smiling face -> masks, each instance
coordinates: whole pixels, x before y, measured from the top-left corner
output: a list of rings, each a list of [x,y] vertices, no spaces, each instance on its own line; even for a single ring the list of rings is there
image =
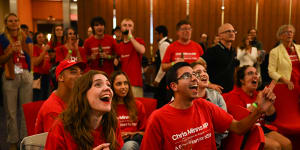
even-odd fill
[[[39,33],[41,34],[38,34],[36,38],[37,40],[37,44],[41,45],[44,44],[45,40],[44,34],[43,33]]]
[[[8,29],[14,31],[19,29],[19,20],[16,16],[12,15],[11,15],[9,16],[8,16],[6,21],[5,24],[7,28]]]
[[[77,42],[77,36],[74,30],[72,29],[68,29],[67,34],[67,41],[71,43]]]
[[[178,95],[182,98],[185,99],[192,100],[197,97],[198,81],[192,68],[188,66],[186,66],[179,68],[177,71],[177,83],[173,82],[172,82],[170,86],[174,92],[174,96]]]
[[[95,74],[93,78],[93,82],[91,87],[87,92],[87,98],[90,106],[94,111],[103,113],[108,112],[111,110],[111,103],[113,95],[112,88],[111,90],[109,79],[108,81],[107,77],[102,74]]]
[[[243,79],[241,80],[240,80],[242,84],[242,88],[246,90],[248,92],[254,92],[257,88],[258,86],[259,76],[256,70],[257,69],[253,67],[249,67],[244,71],[245,75]]]
[[[126,79],[125,75],[121,74],[119,75],[117,75],[114,81],[113,86],[115,94],[120,97],[123,98],[126,96],[127,96],[129,89],[129,82],[127,78]]]
[[[199,88],[207,88],[209,83],[209,77],[207,73],[207,70],[201,65],[199,64],[193,67],[193,71],[197,74],[198,74]]]
[[[100,22],[96,22],[93,27],[95,31],[95,35],[100,36],[100,37],[104,35],[105,27],[104,25],[99,23]]]

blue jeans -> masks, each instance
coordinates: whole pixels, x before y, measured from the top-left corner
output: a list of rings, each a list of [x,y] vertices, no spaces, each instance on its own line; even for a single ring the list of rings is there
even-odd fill
[[[130,140],[130,141],[125,142],[121,150],[139,150],[139,146],[138,142]]]

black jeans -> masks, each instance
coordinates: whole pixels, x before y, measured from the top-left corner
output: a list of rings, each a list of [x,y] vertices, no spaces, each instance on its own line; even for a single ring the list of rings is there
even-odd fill
[[[38,79],[39,77],[41,80],[41,88],[39,89],[33,89],[33,101],[44,100],[45,100],[49,97],[50,93],[49,88],[50,90],[50,75],[48,74],[42,74],[34,73],[34,80]]]

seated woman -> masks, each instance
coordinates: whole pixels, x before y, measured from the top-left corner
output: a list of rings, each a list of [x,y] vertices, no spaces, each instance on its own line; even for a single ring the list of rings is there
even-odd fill
[[[123,141],[121,135],[121,133],[115,113],[113,109],[111,109],[111,105],[113,94],[110,83],[105,72],[92,70],[79,78],[75,84],[72,93],[72,97],[67,108],[59,117],[50,130],[47,139],[45,150],[51,150],[55,149],[66,150],[77,149],[88,150],[92,149],[97,150],[103,149],[120,150],[123,145]]]
[[[221,108],[226,111],[227,111],[226,104],[221,94],[217,91],[213,89],[209,88],[208,89],[209,83],[209,75],[207,74],[206,67],[206,63],[203,61],[199,61],[201,62],[195,62],[191,64],[192,67],[194,72],[197,74],[197,77],[199,81],[198,88],[198,97],[204,98],[205,99],[213,103]],[[225,138],[229,134],[225,133],[216,133],[215,135],[217,148],[220,148],[221,144],[221,140]]]
[[[257,61],[258,56],[258,52],[256,47],[252,47],[252,44],[251,46],[250,41],[251,37],[250,36],[246,36],[248,37],[243,38],[241,45],[237,48],[237,58],[240,62],[240,67],[247,65],[254,66],[254,65]]]
[[[146,115],[144,106],[143,105],[140,101],[135,100],[132,92],[131,85],[129,81],[128,77],[125,72],[119,71],[115,71],[117,72],[113,72],[110,78],[113,86],[112,87],[114,94],[112,102],[113,108],[116,111],[118,119],[120,124],[122,137],[125,143],[122,149],[126,150],[128,149],[133,150],[138,150],[141,143],[145,128]]]
[[[232,104],[241,106],[247,108],[251,112],[254,108],[253,104],[256,100],[257,94],[258,93],[256,90],[258,87],[259,76],[255,68],[251,66],[244,66],[240,68],[239,68],[236,73],[236,86],[237,86],[234,90],[229,93],[228,97],[230,97],[230,99],[226,100],[227,104]],[[272,130],[266,127],[264,121],[266,121],[271,122],[275,120],[276,116],[275,108],[273,105],[265,115],[265,117],[261,118],[262,121],[260,122],[264,131],[265,135],[265,148],[263,149],[276,149],[291,150],[292,148],[291,141],[287,138],[276,131],[272,131]]]

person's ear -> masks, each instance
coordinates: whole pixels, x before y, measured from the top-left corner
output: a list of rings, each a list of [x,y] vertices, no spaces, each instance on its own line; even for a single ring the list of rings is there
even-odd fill
[[[64,77],[62,72],[58,77],[58,82],[64,82]]]
[[[173,92],[177,91],[177,83],[173,82],[171,83],[170,84],[170,88],[173,90],[171,91],[175,91]]]

